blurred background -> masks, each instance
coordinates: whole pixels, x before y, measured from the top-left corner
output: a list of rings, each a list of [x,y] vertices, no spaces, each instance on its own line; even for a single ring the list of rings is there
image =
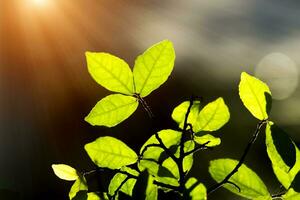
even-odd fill
[[[169,0],[75,0],[0,0],[0,192],[8,196],[2,199],[30,199],[61,200],[68,199],[68,192],[72,184],[58,179],[53,173],[51,167],[51,163],[66,163],[80,170],[92,170],[93,166],[82,146],[100,136],[110,135],[123,140],[137,151],[151,134],[151,124],[146,114],[140,106],[136,113],[123,123],[114,128],[92,127],[83,120],[97,101],[110,93],[92,80],[87,71],[84,54],[86,50],[108,52],[124,59],[133,67],[135,57],[151,45],[164,39],[170,39],[174,44],[177,56],[174,70],[168,81],[146,99],[160,122],[160,128],[173,128],[177,125],[169,118],[173,108],[192,95],[202,96],[205,104],[222,95],[231,111],[231,120],[224,128],[213,134],[222,138],[222,144],[211,151],[202,152],[197,155],[192,175],[197,177],[208,187],[214,184],[207,172],[209,160],[224,157],[239,159],[256,126],[257,122],[243,106],[238,95],[238,85],[241,71],[246,71],[259,77],[270,85],[274,99],[271,117],[280,126],[289,133],[296,142],[300,142],[300,90],[298,85],[300,57],[300,2],[296,0],[253,0],[249,1],[237,0],[217,0],[211,1],[187,0],[183,1]],[[260,175],[272,193],[278,192],[279,184],[274,175],[265,151],[263,132],[247,158],[246,164]],[[211,195],[209,199],[241,199],[226,190],[221,189]]]

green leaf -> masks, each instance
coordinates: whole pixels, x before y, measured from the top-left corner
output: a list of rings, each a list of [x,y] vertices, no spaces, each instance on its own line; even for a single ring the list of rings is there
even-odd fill
[[[197,136],[197,133],[194,138],[194,141],[199,144],[202,145],[206,143],[208,144],[205,145],[208,147],[213,147],[221,144],[221,139],[213,136],[209,134],[208,134],[201,136]],[[210,142],[208,143],[206,142]]]
[[[268,191],[265,185],[262,181],[257,175],[257,174],[247,167],[246,165],[242,164],[238,171],[228,180],[235,184],[239,187],[241,191],[238,190],[236,186],[228,183],[224,185],[225,188],[238,195],[242,196],[246,198],[251,199],[257,198],[263,196],[270,196]],[[233,170],[238,163],[238,161],[230,159],[219,159],[210,162],[209,171],[213,179],[219,182],[223,181],[226,176]]]
[[[154,45],[148,49],[141,55],[137,57],[133,70],[134,80],[136,91],[142,97],[146,96],[156,89],[166,81],[173,70],[175,58],[175,53],[172,42],[165,40],[161,42]]]
[[[156,138],[153,134],[146,142],[142,147],[140,151],[140,155],[144,150],[143,158],[138,164],[138,168],[142,171],[146,169],[148,170],[150,174],[156,176],[155,178],[160,181],[166,183],[173,185],[178,185],[178,182],[174,176],[174,172],[173,174],[168,168],[164,167],[165,165],[169,167],[174,165],[174,161],[173,160],[168,158],[164,155],[164,151],[163,149],[159,147],[149,146],[145,152],[144,149],[149,145],[154,144],[159,144],[159,143]],[[165,129],[167,130],[161,130],[158,134],[167,148],[171,149],[172,146],[176,146],[175,150],[177,151],[178,146],[180,142],[180,140],[182,133],[178,131],[176,131],[169,129]],[[149,160],[151,160],[163,162],[163,166],[161,166],[157,163]],[[164,156],[165,161],[161,160]]]
[[[118,92],[124,94],[130,95],[134,94],[133,74],[130,68],[127,63],[123,60],[115,56],[111,55],[107,53],[100,53],[86,52],[87,66],[88,64],[88,70],[91,75],[96,82],[107,89],[114,92]]]
[[[185,199],[194,200],[207,200],[207,197],[206,188],[202,183],[198,183],[197,179],[193,177],[192,177],[188,179],[185,185],[186,189],[188,194],[184,194]]]
[[[239,94],[242,101],[244,105],[250,112],[253,116],[260,120],[263,120],[268,118],[268,114],[270,110],[271,106],[271,93],[268,86],[265,83],[258,79],[250,75],[245,72],[244,71],[241,75],[241,80],[239,86]]]
[[[80,177],[76,180],[72,186],[70,191],[69,194],[69,199],[71,200],[76,197],[78,192],[81,191],[87,191],[88,189],[87,183],[84,177],[82,176]],[[78,196],[77,198],[79,198]]]
[[[152,200],[156,200],[158,195],[158,191],[157,186],[153,184],[154,179],[153,181],[152,175],[151,177],[146,169],[145,171],[142,172],[138,178],[135,185],[133,189],[133,199],[139,199]]]
[[[85,122],[86,121],[92,125],[104,126],[111,127],[115,126],[123,121],[133,114],[132,113],[136,110],[138,106],[138,102],[136,98],[119,94],[114,94],[106,97],[100,100],[91,111],[87,117],[85,118]]]
[[[90,192],[87,194],[88,196],[87,200],[101,200],[101,199],[97,194],[93,192]],[[108,199],[107,197],[106,199]]]
[[[172,119],[179,124],[179,127],[183,129],[185,119],[187,111],[190,105],[190,101],[186,101],[182,103],[175,108],[172,113]],[[198,115],[200,111],[200,101],[194,101],[189,114],[187,122],[193,126],[194,126],[197,120]]]
[[[138,157],[136,153],[124,143],[121,141],[115,138],[107,136],[103,137],[101,137],[96,140],[95,141],[85,145],[85,149],[91,159],[97,166],[102,167],[106,167],[112,169],[119,169],[124,166],[128,165],[133,164],[137,161]]]
[[[127,177],[127,175],[122,173],[118,173],[114,175],[114,176],[111,180],[108,189],[108,194],[112,195],[110,196],[114,195],[119,186],[124,182]],[[132,191],[134,186],[136,182],[136,179],[130,178],[123,184],[123,185],[120,189],[120,191],[130,196],[132,196]],[[122,169],[121,167],[121,171],[124,171],[136,176],[140,175],[139,174],[137,171],[127,167],[123,167]]]
[[[298,148],[294,145],[294,149],[296,150],[296,160],[294,165],[294,157],[294,150],[290,146],[290,142],[286,137],[285,133],[276,127],[273,122],[268,122],[266,129],[266,142],[267,152],[270,159],[272,163],[272,167],[275,174],[280,183],[287,189],[289,188],[294,178],[300,169],[300,152]],[[286,149],[284,149],[278,145],[284,145]],[[280,144],[284,142],[286,144]],[[285,157],[285,160],[281,157]],[[291,165],[287,165],[288,162]],[[291,168],[292,164],[294,166]]]
[[[269,194],[268,196],[261,196],[254,199],[255,200],[272,200],[272,198]]]
[[[283,200],[300,200],[300,193],[295,192],[293,188],[290,188],[287,192],[287,193],[282,196]]]
[[[216,100],[206,105],[200,112],[197,118],[197,122],[195,124],[193,128],[194,132],[205,131],[215,131],[219,129],[225,124],[227,123],[230,117],[230,114],[228,108],[225,103],[223,99],[221,97]]]
[[[69,181],[73,181],[77,180],[78,176],[79,177],[77,172],[76,169],[75,169],[70,166],[63,164],[53,164],[52,166],[53,172],[54,170],[55,175],[61,179]]]

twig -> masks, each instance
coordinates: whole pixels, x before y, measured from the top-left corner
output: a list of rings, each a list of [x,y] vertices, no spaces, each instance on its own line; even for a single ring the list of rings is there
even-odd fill
[[[191,154],[198,152],[200,150],[206,149],[210,148],[206,146],[210,141],[207,141],[207,142],[196,147],[192,150],[184,153],[184,157],[185,157]]]
[[[213,186],[210,188],[209,188],[207,193],[208,195],[212,193],[221,187],[226,183],[228,183],[229,179],[235,174],[244,162],[247,155],[251,147],[257,138],[258,135],[262,127],[267,121],[267,119],[259,122],[253,135],[250,141],[246,147],[243,154],[240,159],[238,163],[234,169],[219,183],[214,186]]]

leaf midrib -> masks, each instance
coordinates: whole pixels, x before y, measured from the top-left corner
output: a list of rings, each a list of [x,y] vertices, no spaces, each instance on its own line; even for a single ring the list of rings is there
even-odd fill
[[[137,103],[137,101],[133,101],[133,102],[126,104],[124,104],[121,106],[116,107],[110,110],[95,114],[96,115],[92,117],[96,117],[100,115],[105,115],[109,113],[122,108],[133,104]]]
[[[248,86],[252,93],[255,98],[256,102],[258,105],[261,112],[263,118],[265,118],[266,117],[264,113],[264,111],[261,104],[260,103],[259,99],[257,98],[256,94],[253,89],[251,85],[252,84],[250,84],[248,79],[246,79],[246,83],[248,83],[246,85]]]
[[[116,156],[116,157],[120,157],[124,158],[133,159],[135,160],[137,157],[138,156],[133,156],[135,157],[131,156],[125,155],[112,152],[107,151],[102,149],[99,149],[95,147],[89,147],[89,150],[96,151],[96,152],[100,152]]]
[[[163,48],[160,52],[159,55],[152,66],[151,67],[149,72],[145,80],[146,81],[144,81],[139,93],[142,94],[143,91],[145,87],[146,82],[147,82],[150,77],[150,75],[151,75],[154,68],[162,54],[165,50],[167,46],[167,44],[165,44]],[[143,61],[144,65],[145,64],[144,57],[141,57]]]

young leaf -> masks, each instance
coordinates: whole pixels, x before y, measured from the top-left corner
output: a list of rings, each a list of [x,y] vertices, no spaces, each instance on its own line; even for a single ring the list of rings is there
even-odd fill
[[[108,194],[112,196],[113,195],[114,195],[119,186],[124,182],[127,177],[127,175],[122,173],[118,173],[114,175],[114,176],[111,180],[108,189]],[[129,178],[123,185],[120,189],[120,191],[130,196],[132,196],[132,191],[134,186],[136,182],[136,180],[132,178]],[[137,171],[127,167],[124,167],[120,170],[125,171],[133,175],[138,176],[139,174]]]
[[[69,195],[69,199],[72,200],[74,199],[72,198],[75,198],[80,191],[87,191],[88,189],[87,183],[84,177],[82,176],[80,177],[75,181],[70,190]]]
[[[268,114],[270,110],[271,104],[271,93],[268,86],[263,82],[255,77],[251,76],[245,72],[244,71],[241,75],[241,80],[239,86],[239,94],[242,101],[244,105],[250,112],[253,116],[260,120],[263,120],[268,118]]]
[[[63,164],[53,164],[52,166],[53,172],[54,170],[55,175],[61,179],[69,181],[74,181],[78,178],[78,174],[76,170],[77,169],[75,169],[70,166]]]
[[[86,52],[86,56],[88,68],[89,73],[90,73],[94,80],[102,86],[111,91],[120,93],[130,95],[134,94],[134,90],[133,75],[131,70],[127,63],[123,60],[115,56],[111,55],[107,53],[100,53]]]
[[[206,146],[209,147],[213,147],[221,144],[221,139],[213,136],[209,134],[208,134],[201,136],[197,136],[197,133],[194,138],[194,141],[199,144],[202,145],[206,143],[207,143]]]
[[[157,186],[153,184],[153,179],[146,170],[142,172],[138,178],[135,185],[133,189],[133,199],[135,199],[156,200],[157,198],[158,193]]]
[[[206,105],[200,112],[197,118],[197,120],[193,128],[194,128],[194,132],[205,131],[215,131],[219,129],[225,124],[227,123],[230,117],[230,114],[228,108],[225,103],[223,99],[221,97],[216,100]]]
[[[165,40],[161,42],[154,45],[148,49],[141,55],[137,57],[133,70],[134,81],[136,90],[136,93],[140,94],[141,97],[144,97],[150,94],[154,90],[156,89],[166,81],[171,73],[173,69],[175,58],[175,53],[172,42]]]
[[[192,177],[188,179],[185,185],[187,194],[185,192],[184,195],[184,199],[195,200],[207,200],[207,197],[206,188],[202,183],[198,183],[197,179],[193,177]]]
[[[289,188],[294,178],[300,169],[300,152],[297,147],[293,143],[293,147],[291,147],[290,142],[292,142],[280,129],[276,128],[273,122],[269,122],[266,127],[266,142],[267,152],[270,159],[272,163],[272,167],[275,174],[278,179],[283,186],[287,189]],[[282,145],[286,148],[279,147],[279,145]],[[294,150],[297,152],[294,155]]]
[[[257,198],[263,196],[270,196],[268,191],[265,185],[255,172],[254,172],[245,165],[243,164],[239,169],[229,180],[240,188],[240,192],[237,187],[232,184],[228,183],[224,185],[225,188],[238,195],[251,199]],[[238,163],[238,161],[230,159],[217,159],[219,160],[214,160],[210,162],[209,171],[213,179],[217,181],[217,182],[221,182],[234,168]]]
[[[106,167],[112,169],[119,169],[124,166],[128,165],[133,164],[137,161],[138,157],[136,153],[124,143],[121,141],[115,138],[107,136],[103,137],[101,137],[96,140],[95,141],[85,145],[85,149],[91,159],[97,166],[102,167]]]
[[[188,109],[190,104],[190,101],[186,101],[182,103],[175,108],[172,113],[172,119],[176,122],[178,123],[180,128],[183,128],[186,115]],[[200,101],[194,101],[189,114],[187,122],[193,126],[196,122],[198,115],[200,111]]]
[[[104,126],[111,127],[115,126],[123,121],[129,117],[136,110],[138,106],[138,102],[136,98],[119,94],[114,94],[106,97],[100,100],[91,111],[87,117],[85,118],[85,122],[86,121],[92,125]]]

